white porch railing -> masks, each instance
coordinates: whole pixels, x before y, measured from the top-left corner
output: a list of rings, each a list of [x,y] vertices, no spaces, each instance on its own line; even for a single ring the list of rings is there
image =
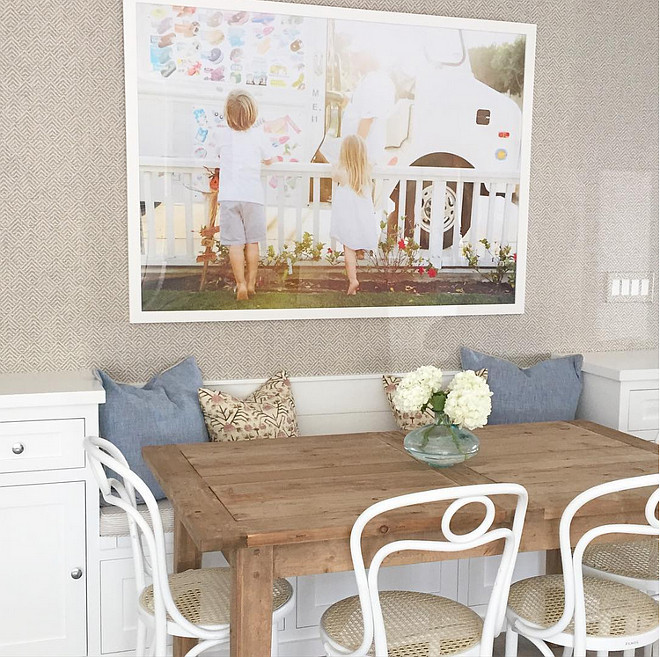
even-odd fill
[[[519,178],[515,176],[480,172],[472,168],[397,167],[377,167],[373,173],[376,209],[383,222],[390,216],[390,232],[397,225],[399,235],[413,238],[421,247],[418,255],[437,267],[466,266],[461,250],[464,243],[476,245],[480,239],[516,246],[518,207],[513,198]],[[140,164],[140,197],[143,207],[141,240],[143,264],[194,265],[202,249],[199,229],[208,223],[208,179],[206,170],[193,161],[145,160]],[[330,179],[331,167],[326,164],[278,163],[262,169],[267,209],[268,237],[261,250],[272,245],[277,253],[309,232],[316,243],[323,242],[327,247],[341,249],[330,236],[330,204],[322,198],[322,180]],[[469,214],[469,230],[461,236],[460,225],[464,212]],[[492,263],[479,244],[480,264],[487,266]],[[482,182],[489,192],[482,197]],[[465,200],[472,206],[464,209]]]

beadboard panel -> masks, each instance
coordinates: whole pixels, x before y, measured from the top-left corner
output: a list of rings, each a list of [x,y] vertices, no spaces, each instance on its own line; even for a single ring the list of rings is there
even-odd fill
[[[456,368],[461,344],[530,364],[551,352],[654,348],[658,343],[658,304],[604,302],[607,271],[656,271],[658,267],[657,207],[658,7],[654,0],[594,5],[591,0],[331,0],[336,5],[533,23],[538,24],[532,147],[526,310],[522,316],[313,320],[212,324],[131,325],[128,320],[125,141],[121,2],[117,0],[74,0],[66,3],[23,0],[7,4],[0,24],[3,110],[0,114],[0,283],[0,343],[3,347],[0,371],[67,370],[101,366],[123,380],[141,380],[193,352],[208,378],[262,378],[283,367],[295,376],[398,371],[429,363]]]

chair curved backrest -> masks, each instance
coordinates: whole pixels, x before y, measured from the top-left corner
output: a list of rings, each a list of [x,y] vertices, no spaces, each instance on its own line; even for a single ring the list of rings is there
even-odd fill
[[[376,657],[387,657],[387,637],[378,592],[378,574],[383,561],[391,554],[402,551],[458,552],[482,546],[488,543],[503,540],[504,544],[502,558],[486,613],[481,640],[482,655],[492,655],[493,643],[496,634],[502,626],[506,610],[506,604],[517,553],[521,538],[528,498],[526,490],[518,484],[487,484],[439,489],[408,494],[381,501],[367,508],[357,519],[351,532],[350,547],[357,583],[364,626],[363,644],[351,655],[366,655],[373,641]],[[362,538],[364,529],[369,522],[381,514],[395,509],[442,501],[451,502],[442,515],[441,528],[445,540],[399,540],[386,544],[378,550],[370,562],[368,575],[362,553]],[[456,535],[450,528],[455,512],[472,503],[481,504],[485,510],[485,515],[480,525],[468,533]],[[513,495],[517,500],[511,527],[492,528],[495,517],[495,506],[490,496]]]
[[[567,506],[562,514],[559,531],[560,550],[564,581],[565,601],[563,614],[555,624],[543,629],[525,623],[522,619],[517,619],[513,629],[520,628],[525,635],[540,639],[549,639],[553,636],[566,630],[570,623],[574,620],[574,655],[578,657],[586,654],[586,614],[584,594],[582,561],[585,550],[595,538],[609,534],[660,535],[660,526],[657,515],[657,510],[660,498],[660,477],[657,473],[612,481],[592,487],[576,496]],[[573,551],[571,549],[571,525],[578,511],[588,503],[596,499],[613,493],[649,487],[656,487],[650,494],[645,506],[646,524],[634,523],[622,523],[601,525],[586,531],[579,539]]]
[[[113,443],[99,437],[89,436],[84,439],[83,444],[92,471],[105,501],[109,504],[123,509],[127,513],[133,555],[138,599],[149,577],[152,581],[154,596],[154,612],[156,627],[156,650],[165,651],[167,616],[185,630],[204,640],[218,639],[218,631],[207,631],[189,622],[180,612],[173,600],[170,590],[167,569],[164,531],[157,503],[151,491],[141,478],[131,470],[123,454]],[[146,505],[149,521],[138,511],[135,491],[141,495]],[[121,480],[107,474],[106,469],[120,476]],[[148,549],[149,561],[145,555],[144,543]]]

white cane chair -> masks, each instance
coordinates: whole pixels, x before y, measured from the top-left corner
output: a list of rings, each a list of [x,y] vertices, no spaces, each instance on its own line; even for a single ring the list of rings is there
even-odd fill
[[[93,473],[105,501],[124,510],[128,517],[135,572],[138,607],[137,657],[147,654],[159,657],[167,654],[166,645],[167,635],[200,639],[199,643],[187,653],[187,657],[193,657],[212,647],[229,642],[230,568],[211,568],[190,570],[168,576],[167,571],[164,533],[157,502],[147,485],[132,471],[120,450],[109,441],[96,437],[86,437],[83,443]],[[293,607],[293,589],[286,579],[276,579],[273,588],[273,628],[272,655],[277,655],[277,621]],[[135,491],[140,492],[148,511],[146,519],[137,509]],[[122,481],[107,475],[104,466],[123,479]],[[146,652],[148,633],[151,640],[150,650]],[[149,578],[153,584],[146,585]]]
[[[553,653],[546,642],[564,647],[564,654],[585,657],[587,650],[597,651],[598,657],[606,656],[609,651],[623,651],[624,657],[632,657],[636,648],[651,646],[658,638],[658,603],[652,597],[637,589],[615,581],[583,575],[582,564],[585,550],[595,538],[609,534],[627,534],[657,537],[660,533],[656,510],[660,496],[658,475],[646,475],[605,483],[586,490],[569,503],[562,515],[559,529],[560,549],[563,574],[534,577],[514,583],[511,587],[507,612],[506,657],[516,657],[518,634],[523,635],[533,643],[545,657],[553,657]],[[617,492],[641,488],[656,486],[648,499],[645,510],[647,524],[613,524],[596,527],[580,536],[572,555],[570,542],[571,522],[582,506],[602,496]]]
[[[362,512],[354,524],[350,538],[350,547],[359,595],[339,601],[326,610],[321,620],[321,637],[327,655],[335,657],[340,655],[388,657],[438,657],[442,655],[453,655],[487,657],[492,656],[494,638],[503,626],[507,597],[521,536],[527,505],[527,494],[524,488],[515,484],[490,484],[450,488],[413,493],[378,502]],[[435,595],[403,591],[378,591],[378,574],[383,561],[391,554],[402,551],[458,552],[482,546],[495,541],[504,541],[503,554],[484,620],[471,609],[455,601]],[[371,561],[367,576],[362,551],[362,535],[366,524],[381,514],[396,509],[440,501],[451,501],[442,517],[441,527],[445,540],[397,540],[380,548]],[[458,535],[451,530],[452,518],[456,512],[471,503],[482,504],[486,511],[481,524],[469,533]],[[492,528],[496,508],[490,497],[497,494],[516,497],[516,508],[511,528]]]

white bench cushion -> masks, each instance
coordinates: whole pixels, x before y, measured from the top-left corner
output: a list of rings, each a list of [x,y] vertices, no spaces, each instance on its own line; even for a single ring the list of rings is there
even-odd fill
[[[129,536],[128,520],[126,512],[117,507],[111,506],[100,507],[100,536]],[[174,514],[172,505],[166,498],[157,502],[165,533],[173,532],[174,524]],[[144,518],[149,520],[147,509],[145,504],[140,504],[137,509]]]

